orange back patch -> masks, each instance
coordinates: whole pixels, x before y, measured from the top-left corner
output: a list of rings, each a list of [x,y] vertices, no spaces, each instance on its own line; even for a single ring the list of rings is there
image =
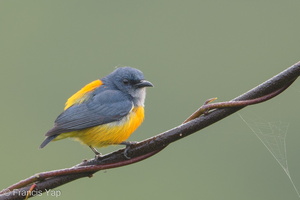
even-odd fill
[[[91,92],[95,90],[97,88],[103,84],[101,80],[96,80],[86,85],[81,89],[69,98],[65,104],[64,110],[68,109],[70,107],[75,104],[79,104],[85,101],[88,97],[89,92]]]

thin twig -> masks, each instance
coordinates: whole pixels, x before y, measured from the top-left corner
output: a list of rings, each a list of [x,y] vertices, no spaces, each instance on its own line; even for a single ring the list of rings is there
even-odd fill
[[[255,104],[261,103],[270,99],[276,96],[282,92],[290,86],[295,80],[293,80],[288,84],[281,88],[269,94],[253,99],[236,101],[232,101],[213,103],[209,103],[211,102],[217,99],[218,98],[214,98],[206,100],[206,101],[203,106],[202,106],[197,110],[189,117],[182,123],[185,123],[199,117],[204,114],[208,114],[208,112],[214,109],[220,108],[237,107],[243,107]]]

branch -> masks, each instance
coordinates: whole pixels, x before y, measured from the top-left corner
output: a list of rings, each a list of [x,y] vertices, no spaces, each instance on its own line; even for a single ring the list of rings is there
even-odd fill
[[[259,103],[270,99],[279,94],[291,85],[300,75],[300,61],[282,72],[254,88],[228,102],[213,103],[209,104],[214,99],[208,100],[208,102],[201,107],[180,125],[167,131],[132,145],[125,149],[121,149],[98,158],[84,161],[77,165],[70,168],[63,169],[39,173],[10,186],[0,192],[0,200],[9,199],[24,199],[26,195],[31,196],[38,194],[83,177],[90,177],[96,172],[100,170],[119,167],[135,163],[150,157],[161,151],[171,143],[176,141],[200,130],[234,113],[248,105]],[[130,160],[123,155],[126,150],[126,155],[130,157]]]

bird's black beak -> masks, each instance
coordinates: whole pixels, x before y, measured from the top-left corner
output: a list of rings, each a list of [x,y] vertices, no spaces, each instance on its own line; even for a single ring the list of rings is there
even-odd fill
[[[146,80],[142,80],[138,83],[134,85],[138,88],[149,87],[154,87],[154,85],[150,82]]]

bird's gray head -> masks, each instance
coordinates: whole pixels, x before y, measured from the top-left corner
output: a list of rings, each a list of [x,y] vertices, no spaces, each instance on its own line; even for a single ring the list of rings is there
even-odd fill
[[[116,88],[125,93],[130,95],[133,99],[135,105],[138,106],[144,106],[144,104],[146,93],[145,87],[153,87],[152,83],[144,79],[144,77],[143,73],[139,70],[134,68],[128,67],[120,67],[107,76],[106,76],[104,80],[109,80]]]

